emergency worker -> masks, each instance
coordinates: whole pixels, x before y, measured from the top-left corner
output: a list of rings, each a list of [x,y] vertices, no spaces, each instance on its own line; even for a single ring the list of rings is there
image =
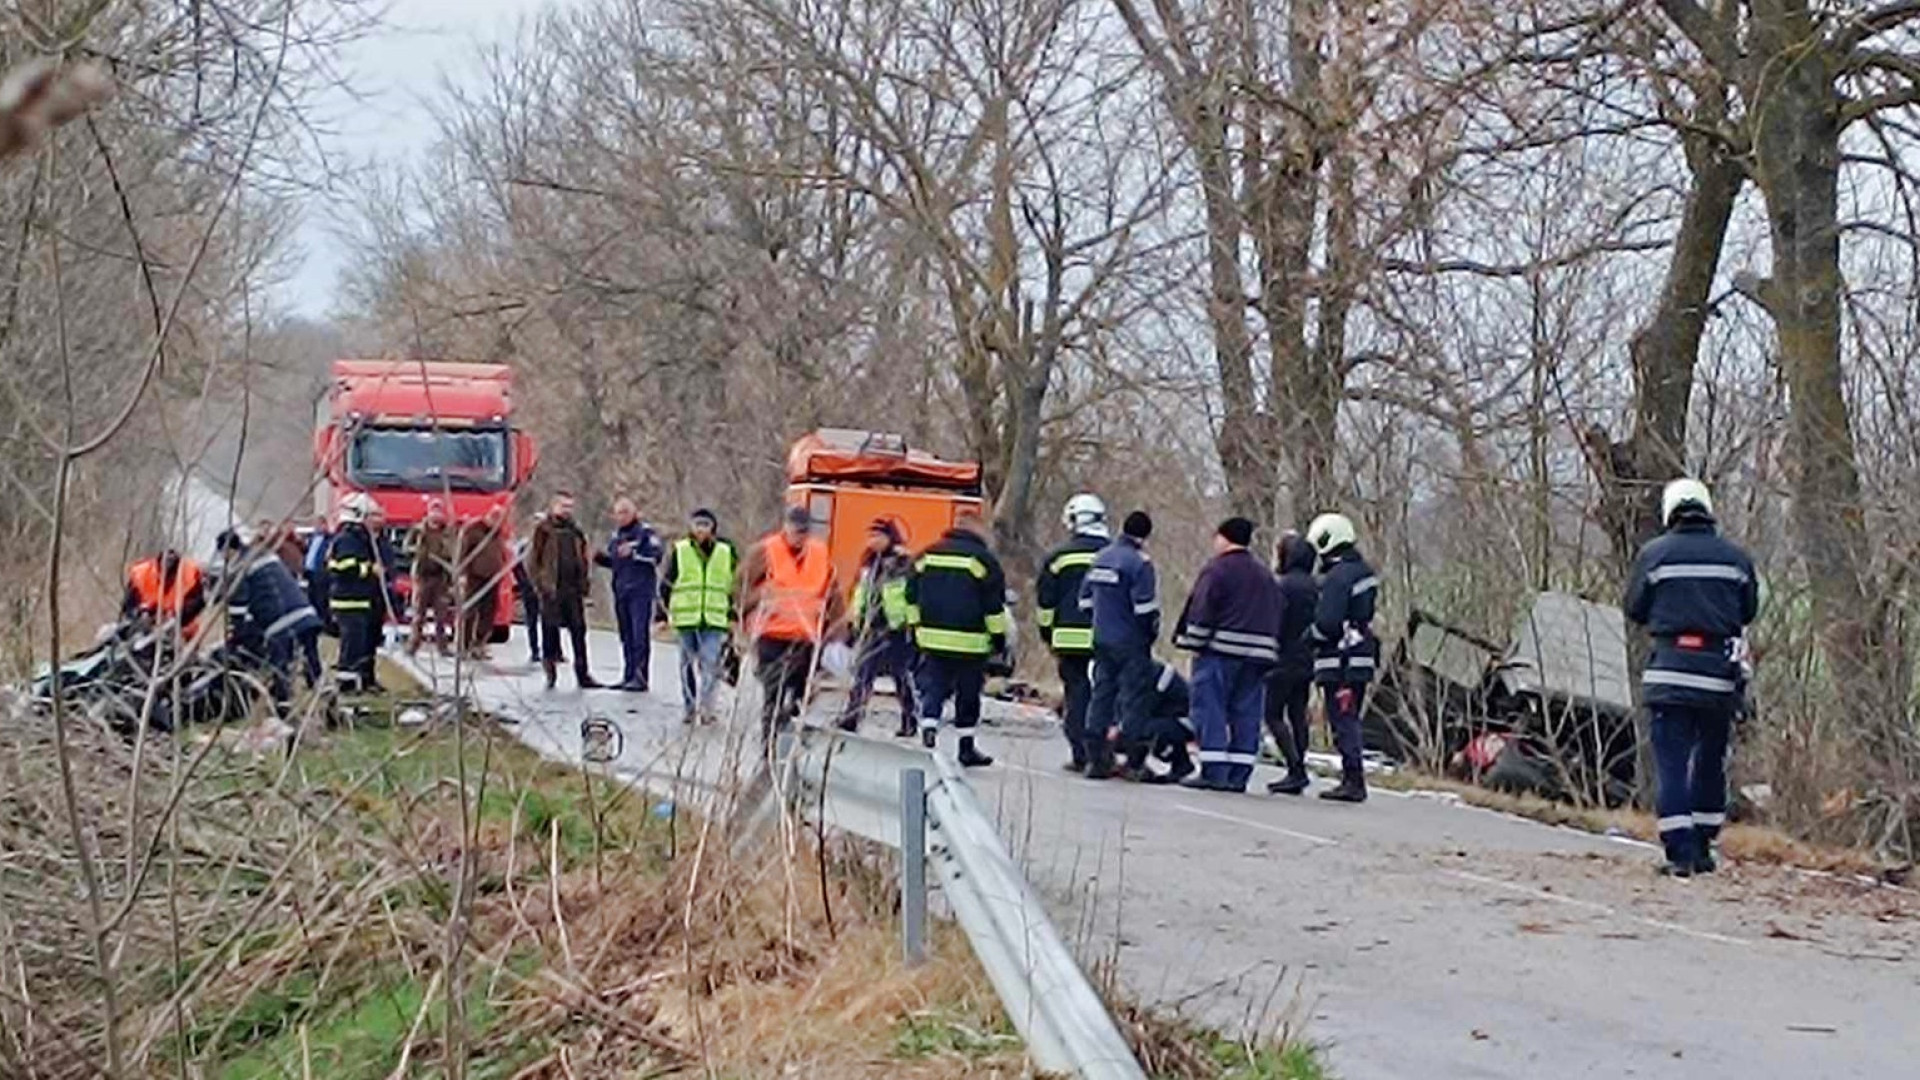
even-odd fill
[[[1062,728],[1070,749],[1069,771],[1084,773],[1091,758],[1087,718],[1092,691],[1091,666],[1094,649],[1091,611],[1080,604],[1081,587],[1099,552],[1109,544],[1111,536],[1105,504],[1095,495],[1084,493],[1072,497],[1063,508],[1062,520],[1070,535],[1068,540],[1047,555],[1035,584],[1039,626],[1055,659],[1064,692],[1061,714]]]
[[[1149,750],[1144,736],[1155,669],[1152,648],[1159,634],[1161,619],[1155,568],[1145,549],[1154,524],[1145,511],[1135,510],[1124,519],[1121,536],[1099,552],[1081,584],[1080,604],[1090,615],[1094,641],[1093,682],[1087,721],[1088,778],[1105,779],[1113,775],[1117,746],[1126,745],[1129,769],[1137,774]]]
[[[1667,859],[1660,872],[1682,878],[1715,870],[1713,846],[1726,820],[1726,763],[1732,722],[1740,699],[1743,634],[1759,613],[1759,581],[1748,552],[1719,535],[1709,490],[1697,480],[1684,478],[1671,481],[1663,491],[1661,517],[1665,532],[1643,547],[1630,574],[1624,608],[1627,617],[1650,632],[1653,648],[1641,677],[1643,696],[1651,715],[1651,735],[1656,766],[1658,829]]]
[[[914,684],[917,655],[909,619],[908,585],[915,563],[895,522],[879,517],[871,523],[852,602],[853,634],[857,668],[839,726],[848,731],[857,730],[871,697],[874,682],[883,674],[893,679],[901,710],[896,736],[911,737],[919,727]]]
[[[246,651],[255,652],[265,663],[270,674],[269,689],[275,705],[284,708],[291,696],[295,655],[302,642],[319,631],[320,620],[293,573],[286,566],[271,535],[250,547],[237,531],[228,530],[216,541],[225,558],[224,586],[227,596],[230,634],[248,642]]]
[[[689,516],[689,532],[669,549],[662,571],[658,610],[664,613],[679,642],[683,720],[711,722],[715,719],[714,703],[721,677],[721,657],[735,621],[735,579],[738,557],[733,543],[717,534],[717,519],[713,511],[701,507]]]
[[[595,562],[611,570],[613,600],[623,655],[623,676],[618,689],[644,693],[649,689],[652,618],[659,588],[659,572],[665,546],[653,527],[641,518],[636,505],[631,498],[619,497],[613,507],[616,526],[603,551],[596,554]]]
[[[750,552],[742,571],[741,621],[754,649],[757,676],[763,688],[761,728],[764,749],[771,749],[775,734],[789,727],[805,705],[810,680],[828,632],[844,618],[844,600],[826,544],[812,535],[811,515],[804,505],[787,509],[781,529],[763,538]]]
[[[1209,791],[1244,792],[1258,758],[1267,673],[1278,663],[1283,606],[1278,582],[1264,563],[1249,551],[1255,528],[1249,519],[1234,516],[1218,525],[1214,540],[1216,554],[1199,575],[1175,628],[1175,645],[1194,653],[1192,685],[1192,717],[1199,742],[1200,776],[1185,782],[1186,786]]]
[[[1286,777],[1268,784],[1269,793],[1300,795],[1311,785],[1305,757],[1309,744],[1309,701],[1313,680],[1313,647],[1309,636],[1315,620],[1319,589],[1314,577],[1315,551],[1297,532],[1287,531],[1276,545],[1276,567],[1283,604],[1279,661],[1268,678],[1265,722],[1281,751],[1287,770]]]
[[[987,543],[985,522],[977,513],[961,510],[952,528],[916,559],[907,588],[908,614],[921,655],[919,667],[920,730],[924,747],[935,748],[941,715],[950,696],[954,703],[954,726],[961,732],[956,760],[964,767],[989,767],[994,759],[977,748],[974,733],[979,721],[988,658],[1003,646],[1009,629],[1004,571]]]
[[[191,640],[198,631],[200,617],[206,605],[205,574],[199,563],[170,548],[156,555],[139,560],[129,567],[121,610],[122,618],[145,620],[157,629],[178,625],[183,638]]]
[[[1310,524],[1305,538],[1318,556],[1321,574],[1320,589],[1311,635],[1314,645],[1314,679],[1323,691],[1328,722],[1343,764],[1340,785],[1321,793],[1321,799],[1361,804],[1367,797],[1363,758],[1362,711],[1368,686],[1373,681],[1380,648],[1372,627],[1381,582],[1359,551],[1353,523],[1340,513],[1321,514]]]
[[[340,636],[340,647],[336,665],[336,678],[343,693],[370,693],[379,691],[374,665],[386,604],[385,585],[377,546],[368,526],[374,503],[365,493],[352,493],[341,501],[338,526],[329,542],[325,564],[329,607]]]

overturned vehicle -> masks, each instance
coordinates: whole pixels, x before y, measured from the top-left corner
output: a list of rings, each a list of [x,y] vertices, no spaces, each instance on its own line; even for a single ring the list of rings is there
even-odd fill
[[[1541,592],[1521,615],[1505,645],[1416,610],[1370,703],[1365,720],[1367,746],[1400,761],[1415,763],[1497,789],[1528,793],[1588,805],[1619,805],[1633,797],[1635,773],[1634,705],[1624,620],[1620,609],[1561,592]]]
[[[164,732],[191,725],[223,723],[247,717],[256,702],[266,698],[266,689],[245,663],[223,644],[189,652],[182,658],[171,636],[130,620],[103,628],[91,647],[63,661],[57,668],[62,696],[125,738],[134,738],[144,715],[149,730]],[[42,713],[52,710],[55,668],[43,665],[27,688],[29,702]]]

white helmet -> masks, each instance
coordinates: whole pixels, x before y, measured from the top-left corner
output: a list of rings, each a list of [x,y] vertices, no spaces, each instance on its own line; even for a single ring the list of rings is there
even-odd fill
[[[1346,516],[1335,513],[1325,513],[1315,518],[1307,529],[1306,538],[1311,547],[1319,554],[1323,556],[1337,548],[1355,543],[1357,536],[1353,523]]]
[[[1671,525],[1676,514],[1684,507],[1693,506],[1710,515],[1713,511],[1711,492],[1702,482],[1691,478],[1679,478],[1668,483],[1662,492],[1661,519],[1662,525]]]
[[[1103,501],[1096,495],[1089,493],[1079,493],[1068,500],[1063,509],[1062,522],[1069,529],[1076,532],[1094,532],[1104,535],[1106,531],[1107,509]]]
[[[342,523],[363,523],[376,510],[376,505],[370,496],[361,492],[355,492],[345,497],[341,502],[339,509],[339,518]]]

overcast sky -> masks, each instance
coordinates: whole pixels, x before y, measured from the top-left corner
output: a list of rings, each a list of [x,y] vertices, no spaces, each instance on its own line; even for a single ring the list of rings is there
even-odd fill
[[[386,27],[349,48],[341,59],[342,68],[357,91],[370,99],[364,105],[345,93],[332,94],[323,102],[322,113],[334,133],[328,149],[343,165],[407,159],[434,136],[428,105],[444,78],[458,79],[471,68],[473,52],[480,44],[509,36],[518,21],[549,5],[541,0],[392,0]],[[325,317],[334,307],[336,284],[345,257],[334,230],[350,210],[341,191],[333,198],[316,196],[304,212],[297,240],[302,258],[281,298],[286,309],[309,317]]]

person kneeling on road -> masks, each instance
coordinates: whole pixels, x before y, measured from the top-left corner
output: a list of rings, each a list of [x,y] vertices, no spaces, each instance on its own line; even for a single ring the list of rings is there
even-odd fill
[[[956,761],[967,767],[989,766],[994,760],[976,748],[974,731],[979,721],[987,661],[1003,644],[1008,630],[1004,572],[985,539],[986,525],[976,512],[962,510],[957,516],[954,527],[917,559],[907,585],[907,616],[922,657],[919,667],[920,729],[924,746],[935,748],[940,717],[950,695],[954,699],[955,726],[962,732]]]
[[[1183,783],[1200,790],[1244,792],[1257,760],[1264,712],[1265,680],[1279,657],[1283,602],[1277,580],[1261,560],[1249,551],[1255,527],[1247,518],[1234,517],[1220,524],[1214,539],[1216,556],[1202,571],[1175,628],[1176,646],[1194,652],[1192,716],[1200,745],[1200,776]]]

